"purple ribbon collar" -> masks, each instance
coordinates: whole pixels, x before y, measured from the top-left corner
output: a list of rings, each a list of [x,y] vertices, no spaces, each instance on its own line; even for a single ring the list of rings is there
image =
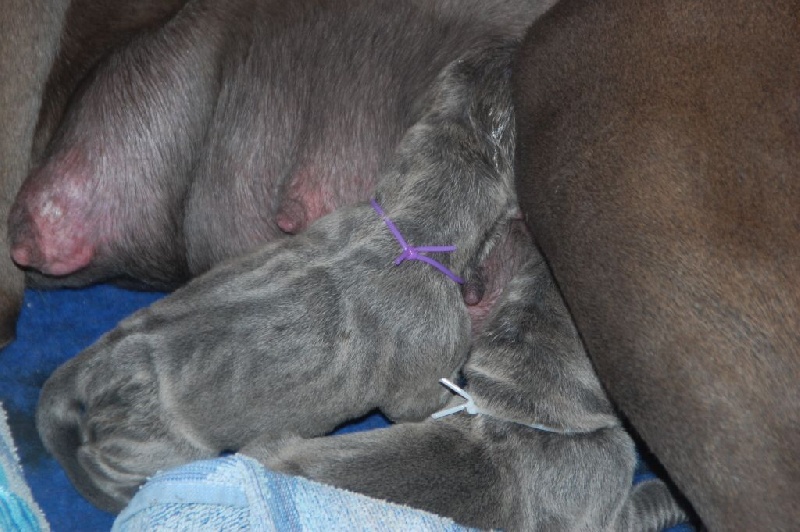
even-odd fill
[[[398,265],[407,260],[417,260],[428,264],[437,269],[456,283],[463,284],[464,280],[456,275],[444,265],[434,259],[422,254],[432,252],[453,252],[457,249],[456,246],[422,246],[418,247],[410,246],[390,218],[389,219],[374,198],[369,201],[373,208],[383,220],[403,250],[401,254],[395,259],[394,264]]]

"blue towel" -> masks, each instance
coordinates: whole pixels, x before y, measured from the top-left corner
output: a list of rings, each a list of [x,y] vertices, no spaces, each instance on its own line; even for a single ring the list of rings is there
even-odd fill
[[[471,529],[458,526],[449,519],[399,505],[387,503],[304,479],[271,472],[252,459],[241,455],[197,462],[154,476],[136,495],[130,505],[118,516],[112,532],[144,532],[166,530],[219,531],[249,530],[268,531],[349,531],[406,530],[438,532],[463,532]]]
[[[251,458],[237,455],[197,462],[155,475],[139,491],[114,523],[113,532],[144,532],[168,530],[217,531],[252,530],[265,531],[379,531],[462,532],[474,530],[455,524],[452,520],[414,509],[380,501],[301,478],[288,476],[270,471]],[[669,532],[691,532],[689,524],[673,528]],[[638,481],[652,477],[650,473],[640,472]]]

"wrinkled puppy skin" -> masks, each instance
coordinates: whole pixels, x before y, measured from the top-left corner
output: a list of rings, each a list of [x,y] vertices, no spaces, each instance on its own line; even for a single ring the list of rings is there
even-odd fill
[[[56,456],[77,488],[96,506],[118,512],[144,480],[158,470],[243,446],[255,438],[323,435],[341,423],[377,408],[395,421],[419,421],[444,404],[448,395],[436,380],[454,377],[465,362],[470,344],[470,322],[459,285],[429,265],[414,261],[393,265],[401,248],[379,215],[366,203],[325,216],[303,233],[222,265],[147,309],[138,312],[55,372],[43,388],[36,421],[46,448]],[[513,120],[508,89],[509,65],[514,45],[501,42],[483,46],[452,63],[439,75],[424,117],[406,133],[375,194],[379,204],[413,246],[457,244],[457,252],[435,254],[438,261],[461,277],[469,278],[511,220],[517,207],[512,185]]]
[[[272,469],[448,516],[467,526],[513,530],[600,530],[659,531],[685,520],[685,515],[660,479],[630,487],[636,460],[633,441],[622,427],[593,370],[564,303],[542,258],[531,249],[532,259],[512,281],[474,347],[464,371],[466,390],[480,408],[490,413],[471,416],[464,413],[363,433],[275,443],[268,434],[264,443],[257,441],[242,450]],[[576,431],[571,434],[560,434],[525,426],[539,423],[553,429]],[[465,400],[457,396],[449,406],[461,404]]]

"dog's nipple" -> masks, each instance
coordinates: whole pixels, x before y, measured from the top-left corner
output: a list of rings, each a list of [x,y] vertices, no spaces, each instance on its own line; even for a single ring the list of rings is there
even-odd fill
[[[486,288],[484,282],[478,277],[465,281],[462,287],[462,296],[466,305],[471,306],[478,305],[484,298]]]

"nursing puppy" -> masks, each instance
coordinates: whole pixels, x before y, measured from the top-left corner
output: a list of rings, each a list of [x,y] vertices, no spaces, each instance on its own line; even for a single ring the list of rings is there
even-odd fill
[[[714,530],[796,530],[800,521],[800,185],[800,1],[746,2],[742,1],[564,0],[533,26],[521,50],[514,80],[518,135],[517,189],[521,207],[554,273],[600,377],[612,397],[692,503],[706,526]]]
[[[422,119],[407,132],[376,190],[377,210],[370,203],[337,210],[292,239],[283,239],[247,256],[226,263],[130,318],[56,371],[43,388],[37,415],[37,426],[46,448],[57,457],[76,486],[94,504],[114,512],[121,508],[145,479],[159,470],[242,447],[254,439],[321,436],[343,422],[378,409],[396,421],[420,421],[444,404],[450,394],[436,382],[440,377],[455,378],[469,351],[471,321],[458,284],[430,265],[412,260],[394,266],[402,247],[387,226],[391,219],[410,245],[457,245],[455,252],[431,254],[443,266],[463,278],[471,278],[517,211],[512,172],[514,131],[508,83],[512,44],[498,43],[469,52],[449,65],[438,79]]]
[[[401,247],[387,226],[394,224],[408,243],[458,244],[455,252],[434,254],[442,270],[468,277],[502,234],[515,243],[515,260],[524,261],[535,253],[521,224],[508,228],[517,206],[511,185],[514,132],[508,82],[513,43],[499,43],[470,52],[446,68],[437,82],[428,112],[405,136],[376,193],[378,203],[337,210],[300,235],[223,265],[128,320],[58,370],[45,385],[36,420],[47,449],[57,456],[77,488],[95,504],[118,511],[147,477],[160,469],[239,448],[275,467],[449,515],[467,524],[521,528],[561,525],[589,529],[658,529],[683,517],[662,483],[653,481],[631,490],[635,450],[593,374],[568,315],[541,259],[533,260],[518,278],[478,344],[466,373],[468,389],[487,413],[472,419],[461,415],[350,437],[276,443],[322,435],[341,423],[377,408],[396,421],[421,421],[445,404],[451,394],[437,382],[440,377],[455,379],[470,350],[470,322],[457,284],[430,265],[411,262],[392,265]],[[523,424],[541,424],[576,434],[549,433]],[[364,466],[355,479],[348,465]]]
[[[565,305],[542,258],[531,248],[532,259],[510,284],[474,346],[463,373],[466,393],[480,411],[475,416],[463,411],[418,423],[401,424],[385,429],[340,436],[252,444],[242,450],[273,469],[452,517],[463,525],[511,530],[659,531],[686,518],[663,483],[657,479],[630,487],[636,460],[633,441],[621,425],[592,368]],[[463,405],[465,400],[456,396],[448,406]]]

